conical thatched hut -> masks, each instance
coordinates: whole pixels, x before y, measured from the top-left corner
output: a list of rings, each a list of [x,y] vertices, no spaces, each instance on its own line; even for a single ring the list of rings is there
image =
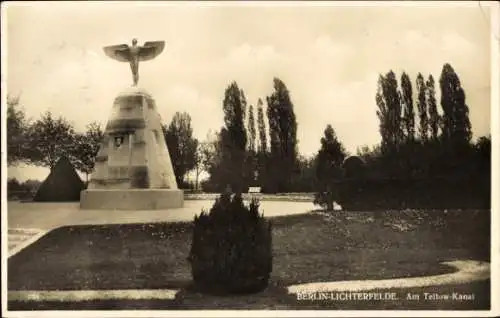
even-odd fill
[[[32,201],[45,202],[57,202],[80,201],[80,192],[86,187],[75,170],[69,159],[65,157],[61,157],[52,170],[49,175],[40,186]]]

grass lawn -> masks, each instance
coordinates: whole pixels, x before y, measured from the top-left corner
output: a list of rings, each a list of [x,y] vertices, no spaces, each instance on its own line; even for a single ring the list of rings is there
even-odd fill
[[[396,211],[376,214],[365,212],[338,212],[329,216],[315,213],[273,218],[273,244],[274,252],[273,271],[269,288],[263,292],[252,295],[225,297],[203,295],[191,290],[190,266],[186,259],[190,250],[191,223],[172,223],[77,226],[62,227],[52,231],[35,243],[8,260],[8,290],[46,290],[172,288],[181,290],[174,301],[110,301],[78,303],[33,303],[9,302],[9,309],[130,309],[134,308],[163,309],[237,308],[258,309],[489,309],[489,282],[421,289],[390,290],[403,296],[410,292],[462,292],[475,293],[475,301],[407,301],[379,302],[297,301],[295,295],[286,295],[285,287],[294,284],[311,282],[368,279],[380,279],[441,274],[453,271],[438,262],[459,259],[489,260],[490,246],[489,223],[489,211],[443,211],[409,212]]]

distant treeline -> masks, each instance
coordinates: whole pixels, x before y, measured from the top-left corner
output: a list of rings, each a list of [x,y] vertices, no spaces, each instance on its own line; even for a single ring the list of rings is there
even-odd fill
[[[41,184],[40,180],[32,180],[30,179],[23,182],[19,182],[16,178],[9,178],[7,181],[7,196],[8,200],[31,200],[35,194]]]
[[[268,96],[257,99],[256,104],[248,103],[243,89],[234,81],[226,88],[222,102],[224,125],[201,141],[194,138],[190,114],[177,112],[169,123],[162,127],[178,184],[181,188],[198,190],[199,177],[203,171],[210,176],[200,184],[204,192],[221,192],[230,188],[234,191],[246,192],[250,186],[260,186],[265,193],[316,192],[318,203],[331,209],[334,200],[347,207],[366,206],[395,207],[438,206],[473,206],[484,207],[490,195],[491,137],[483,136],[473,142],[465,91],[457,74],[450,64],[444,64],[437,84],[432,75],[417,74],[414,83],[406,72],[402,73],[399,80],[393,70],[379,77],[374,102],[374,112],[378,119],[381,143],[372,147],[360,146],[356,154],[361,160],[360,173],[350,174],[344,166],[345,159],[350,156],[337,136],[332,125],[327,125],[317,153],[307,158],[298,153],[297,120],[291,95],[285,83],[279,78],[273,78],[273,86]],[[51,167],[62,154],[69,158],[77,169],[88,175],[92,170],[100,141],[104,133],[99,124],[91,123],[85,133],[77,133],[64,118],[53,118],[49,111],[33,123],[26,119],[18,98],[9,97],[8,102],[8,162],[12,165],[22,162]],[[186,181],[186,174],[193,171],[197,180]],[[439,102],[435,94],[439,88],[441,94]]]
[[[331,188],[341,206],[352,209],[383,208],[490,208],[491,176],[491,137],[482,136],[473,143],[468,107],[465,94],[458,76],[450,64],[444,64],[439,81],[441,97],[438,105],[435,95],[434,79],[431,74],[425,82],[423,75],[419,73],[416,79],[416,95],[413,91],[409,75],[403,72],[399,86],[395,73],[391,71],[379,77],[376,96],[377,112],[382,143],[371,149],[367,147],[359,149],[358,155],[364,162],[364,167],[356,174],[346,177],[337,178]],[[413,101],[415,94],[418,100]]]

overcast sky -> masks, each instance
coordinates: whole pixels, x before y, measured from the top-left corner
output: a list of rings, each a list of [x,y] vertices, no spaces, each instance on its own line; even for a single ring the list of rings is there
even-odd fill
[[[187,111],[192,117],[195,136],[203,140],[209,129],[218,130],[222,124],[222,98],[227,85],[234,79],[245,92],[249,103],[255,105],[259,97],[264,98],[272,92],[272,79],[276,76],[283,80],[290,90],[298,123],[299,152],[308,156],[318,150],[320,137],[326,125],[331,124],[348,150],[354,154],[358,146],[377,144],[380,140],[376,115],[375,94],[378,74],[394,70],[399,78],[403,70],[408,72],[414,84],[417,73],[433,74],[437,82],[443,64],[449,62],[459,75],[466,93],[474,137],[488,134],[490,127],[490,43],[488,8],[480,9],[477,2],[467,7],[385,7],[282,6],[215,6],[186,4],[176,6],[123,3],[52,3],[41,2],[8,7],[7,12],[7,82],[9,94],[21,94],[21,102],[30,118],[36,119],[46,109],[67,118],[81,131],[91,120],[105,124],[116,94],[132,83],[129,65],[106,58],[102,50],[103,46],[130,42],[134,36],[140,41],[165,40],[167,44],[164,52],[155,59],[141,64],[139,85],[146,89],[155,97],[159,111],[165,123],[169,122],[176,111]],[[9,170],[12,175],[28,174],[27,170]],[[42,179],[47,171],[37,173]]]

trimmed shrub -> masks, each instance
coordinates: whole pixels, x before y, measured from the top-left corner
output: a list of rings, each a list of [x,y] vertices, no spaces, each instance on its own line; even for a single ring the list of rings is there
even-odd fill
[[[51,170],[48,176],[39,187],[33,198],[33,201],[38,202],[72,202],[80,200],[80,192],[85,189],[85,185],[75,170],[73,166],[67,157],[61,157],[56,164]]]
[[[218,198],[209,212],[202,211],[201,216],[195,216],[194,223],[192,246],[188,260],[191,264],[193,281],[197,289],[205,292],[219,294],[250,293],[261,291],[267,287],[269,278],[272,271],[272,227],[270,222],[264,219],[263,215],[259,215],[259,202],[254,198],[248,207],[244,205],[241,194],[236,194],[231,198],[231,193],[224,193]]]

